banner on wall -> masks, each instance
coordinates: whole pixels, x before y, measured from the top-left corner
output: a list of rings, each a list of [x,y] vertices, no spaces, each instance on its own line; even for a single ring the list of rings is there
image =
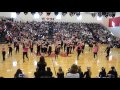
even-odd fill
[[[54,18],[48,17],[44,17],[43,16],[42,21],[54,21]]]
[[[109,19],[109,28],[113,35],[114,35],[120,38],[120,17],[117,17]]]
[[[117,17],[109,19],[109,27],[116,27],[120,26],[120,17]]]

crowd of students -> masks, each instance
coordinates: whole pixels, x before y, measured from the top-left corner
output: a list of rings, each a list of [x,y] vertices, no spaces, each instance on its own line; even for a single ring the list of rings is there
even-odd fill
[[[63,22],[49,22],[45,21],[41,22],[34,22],[36,21],[30,22],[25,22],[9,21],[0,21],[0,32],[5,31],[7,32],[6,37],[6,41],[9,42],[14,42],[14,39],[16,39],[20,40],[24,38],[28,38],[34,41],[42,39],[46,38],[44,37],[49,37],[49,31],[52,30],[52,34],[54,38],[58,39],[62,40],[60,39],[68,38],[72,38],[73,35],[75,35],[80,39],[85,40],[88,44],[90,40],[94,40],[101,43],[109,43],[113,45],[111,46],[119,47],[120,45],[119,40],[120,42],[120,39],[113,36],[107,28],[100,24],[96,23],[79,23]]]

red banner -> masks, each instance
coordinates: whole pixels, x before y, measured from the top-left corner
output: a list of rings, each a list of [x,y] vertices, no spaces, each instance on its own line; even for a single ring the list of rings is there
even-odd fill
[[[113,27],[120,26],[120,17],[117,17],[109,19],[109,27]]]

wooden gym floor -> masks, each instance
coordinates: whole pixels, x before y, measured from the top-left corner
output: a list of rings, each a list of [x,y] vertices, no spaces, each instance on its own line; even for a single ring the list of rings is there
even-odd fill
[[[69,57],[65,57],[59,56],[57,60],[54,59],[54,57],[47,57],[47,55],[45,55],[46,63],[47,61],[47,66],[51,68],[52,71],[54,76],[56,76],[55,74],[55,70],[57,73],[59,66],[61,66],[66,76],[66,73],[71,66],[71,65],[75,63],[76,64],[79,66],[81,66],[83,72],[85,72],[87,67],[91,67],[92,74],[92,78],[96,78],[98,76],[99,72],[101,69],[101,67],[105,67],[107,72],[110,70],[111,66],[115,66],[116,69],[119,75],[120,75],[120,49],[116,48],[112,48],[110,54],[109,60],[106,60],[106,53],[104,52],[106,48],[106,45],[103,45],[99,44],[99,48],[100,48],[98,53],[98,57],[95,59],[94,60],[92,51],[89,51],[89,48],[86,44],[84,52],[79,58],[79,60],[76,60],[76,55],[77,55],[75,51],[71,54],[70,53]],[[0,51],[0,76],[4,77],[5,78],[13,78],[15,73],[18,68],[22,69],[24,73],[28,78],[32,78],[34,77],[34,73],[36,70],[36,65],[39,60],[39,57],[41,56],[35,56],[37,55],[28,53],[29,58],[29,62],[26,58],[25,61],[25,63],[23,63],[22,56],[22,46],[20,46],[20,53],[18,54],[15,53],[15,50],[13,50],[13,55],[12,57],[8,57],[8,45],[6,45],[7,51],[6,60],[4,63],[2,59],[2,54]],[[36,46],[34,46],[34,51],[36,51]],[[0,49],[2,46],[3,45],[0,45]],[[53,46],[54,48],[54,45]]]

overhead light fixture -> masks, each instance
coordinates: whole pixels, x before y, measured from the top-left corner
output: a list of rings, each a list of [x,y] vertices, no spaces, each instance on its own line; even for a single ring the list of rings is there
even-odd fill
[[[75,12],[69,12],[70,17],[71,16],[74,16],[75,14]]]
[[[40,16],[44,13],[42,12],[38,12]]]
[[[17,15],[21,14],[19,13],[21,12],[16,12]]]
[[[98,20],[102,20],[103,17],[101,17],[97,16],[97,20],[100,21]]]
[[[112,17],[115,17],[116,13],[114,12],[112,12]]]
[[[60,12],[55,12],[53,13],[57,16],[59,13]]]
[[[77,17],[77,20],[81,20],[82,19],[82,15],[81,15]]]
[[[59,13],[56,17],[56,19],[61,19],[61,14]]]
[[[35,20],[36,19],[39,19],[40,18],[39,13],[36,12],[34,15]]]
[[[36,12],[31,12],[32,15],[36,14],[34,13]]]
[[[98,12],[98,16],[101,17],[102,16],[102,12]]]
[[[67,13],[68,12],[62,12],[62,14],[64,17]]]
[[[46,12],[46,13],[48,17],[51,13],[52,12]]]
[[[95,13],[91,13],[92,17],[94,18],[96,14]]]
[[[17,18],[17,14],[14,12],[12,13],[11,14],[11,18]]]
[[[79,16],[80,16],[80,12],[76,12],[76,15]]]
[[[29,12],[24,12],[25,15],[29,14],[27,13]]]

